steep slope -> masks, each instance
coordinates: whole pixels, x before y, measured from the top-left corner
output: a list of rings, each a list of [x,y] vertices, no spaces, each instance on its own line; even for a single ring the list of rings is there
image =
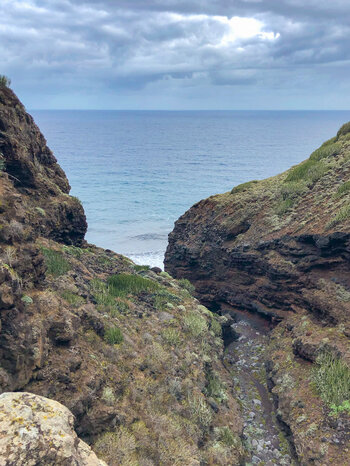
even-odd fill
[[[350,401],[350,322],[349,318],[350,302],[350,123],[346,123],[339,131],[336,137],[326,142],[304,162],[275,177],[260,181],[252,181],[236,187],[231,192],[211,197],[196,204],[177,221],[171,234],[165,260],[166,270],[174,276],[188,278],[195,285],[198,298],[214,309],[241,312],[257,313],[275,324],[281,322],[271,333],[268,367],[281,418],[292,433],[297,453],[302,464],[350,464],[349,441],[349,409],[342,403]],[[341,385],[344,378],[344,391],[341,397],[329,396],[331,380],[322,385],[319,375],[323,371]],[[335,365],[339,368],[340,375],[336,372]]]
[[[93,445],[98,455],[110,465],[159,465],[239,464],[243,454],[240,437],[242,426],[239,407],[234,398],[230,376],[222,361],[221,320],[198,303],[188,291],[189,283],[176,281],[164,273],[159,274],[134,264],[128,259],[111,251],[86,244],[84,237],[87,225],[83,209],[79,201],[69,195],[69,184],[36,125],[12,91],[4,86],[0,88],[0,392],[25,391],[53,399],[65,405],[75,415],[75,425],[78,435]],[[53,459],[44,464],[57,464]]]

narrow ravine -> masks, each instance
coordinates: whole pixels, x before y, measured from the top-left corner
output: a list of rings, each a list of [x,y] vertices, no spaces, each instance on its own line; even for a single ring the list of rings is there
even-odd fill
[[[284,431],[277,419],[272,395],[268,388],[265,366],[266,356],[266,348],[268,340],[269,325],[266,320],[256,315],[251,316],[244,313],[238,313],[227,307],[221,307],[222,314],[229,313],[235,320],[231,327],[237,335],[237,339],[228,345],[225,354],[225,361],[230,365],[239,399],[242,405],[242,410],[244,421],[243,439],[246,448],[249,453],[246,459],[246,466],[251,464],[265,466],[290,465],[298,465]]]

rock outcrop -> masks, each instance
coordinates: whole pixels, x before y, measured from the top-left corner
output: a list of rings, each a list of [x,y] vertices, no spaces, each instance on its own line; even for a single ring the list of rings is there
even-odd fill
[[[317,358],[327,350],[341,360],[345,368],[350,368],[350,272],[350,122],[341,128],[336,136],[322,145],[306,161],[282,174],[262,181],[252,181],[236,187],[231,192],[211,197],[196,204],[177,221],[171,234],[165,260],[166,270],[174,276],[188,278],[195,285],[197,296],[214,310],[228,309],[260,314],[277,326],[271,334],[270,361],[269,367],[271,380],[278,404],[281,419],[291,431],[301,464],[348,464],[350,460],[348,415],[340,422],[328,415],[330,407],[319,399],[310,381],[318,366]],[[335,432],[344,430],[340,440]],[[314,432],[317,424],[318,434]]]
[[[69,196],[68,182],[32,119],[10,89],[0,86],[0,392],[26,391],[60,402],[73,413],[78,436],[91,444],[98,455],[110,465],[132,464],[153,465],[198,465],[204,461],[209,464],[239,465],[244,453],[240,438],[242,427],[239,405],[234,399],[230,374],[222,364],[221,320],[202,306],[187,290],[189,283],[177,281],[165,273],[138,266],[128,259],[111,251],[98,248],[85,242],[86,219],[80,201]],[[10,455],[23,455],[14,448]]]
[[[49,465],[56,466],[106,466],[106,462],[100,461],[90,447],[78,438],[74,430],[74,417],[67,408],[55,401],[29,393],[10,393],[0,394],[0,464],[6,466],[14,465],[19,466]]]

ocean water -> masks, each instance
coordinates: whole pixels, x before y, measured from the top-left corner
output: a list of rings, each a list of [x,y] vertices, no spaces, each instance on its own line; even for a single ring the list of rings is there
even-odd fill
[[[276,174],[303,160],[324,141],[333,136],[343,123],[350,120],[350,111],[185,111],[30,111],[47,139],[49,145],[68,177],[72,188],[71,194],[79,197],[84,206],[89,224],[87,238],[88,242],[128,255],[137,263],[162,266],[168,233],[172,230],[174,221],[196,202],[210,195],[227,191],[236,185],[254,179],[262,179]]]

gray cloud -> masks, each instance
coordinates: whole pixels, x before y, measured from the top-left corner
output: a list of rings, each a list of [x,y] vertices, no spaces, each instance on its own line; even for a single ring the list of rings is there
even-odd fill
[[[303,0],[194,0],[190,1],[174,0],[118,0],[2,0],[0,7],[0,53],[2,58],[0,72],[10,75],[18,92],[31,107],[100,107],[119,108],[146,107],[152,100],[152,106],[162,108],[166,105],[183,108],[193,105],[199,107],[254,108],[254,103],[264,107],[295,106],[293,95],[305,94],[305,106],[317,108],[320,96],[330,91],[334,98],[334,87],[346,93],[349,89],[348,76],[349,71],[350,3],[345,0],[309,0],[306,6]],[[350,106],[350,97],[341,99],[344,106]]]

